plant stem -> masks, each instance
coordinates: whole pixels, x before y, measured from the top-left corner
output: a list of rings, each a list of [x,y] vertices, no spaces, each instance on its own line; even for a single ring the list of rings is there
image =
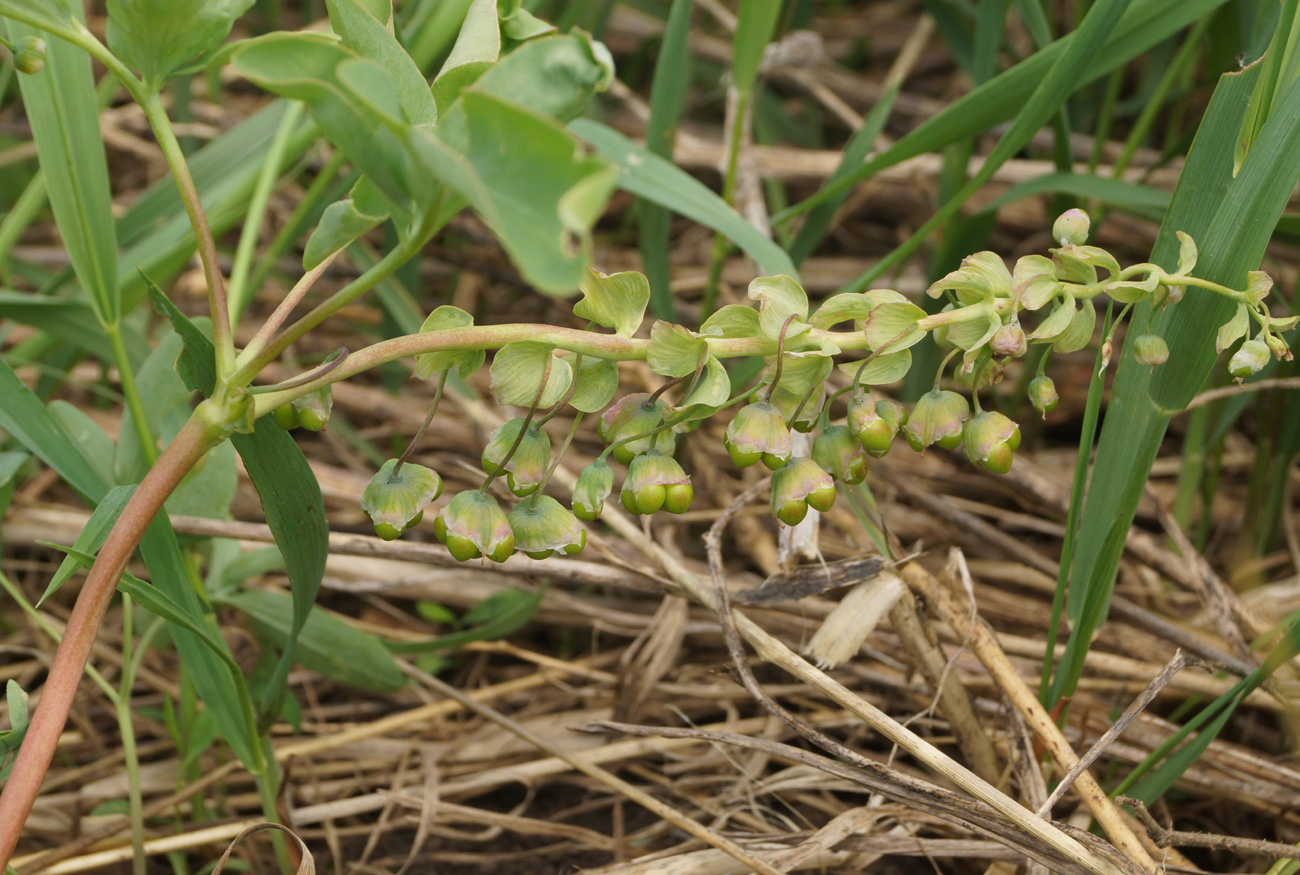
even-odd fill
[[[81,590],[50,669],[23,745],[17,755],[11,773],[0,794],[0,868],[9,861],[53,756],[100,623],[114,595],[120,577],[145,532],[166,499],[206,451],[226,437],[214,405],[204,412],[205,401],[150,469],[111,530]]]
[[[404,465],[417,447],[438,409],[448,374],[448,370],[442,370],[439,381],[429,410],[419,429],[408,445],[405,451],[394,466],[389,482],[396,482]]]
[[[124,762],[128,779],[128,799],[131,840],[133,853],[132,866],[133,875],[145,875],[147,867],[144,846],[143,804],[139,776],[139,762],[135,742],[130,700],[134,679],[132,651],[133,623],[133,603],[129,595],[122,593],[123,631],[122,660],[123,667],[115,710],[119,729],[122,739]]]
[[[132,92],[143,109],[171,171],[195,236],[197,250],[204,271],[216,356],[217,384],[227,381],[234,370],[234,346],[223,276],[219,265],[216,245],[202,205],[200,196],[161,100],[160,94],[155,92],[136,95]]]
[[[732,121],[728,146],[727,163],[721,197],[729,206],[734,196],[739,155],[749,104],[750,90],[740,90],[733,105],[735,114]],[[709,269],[707,282],[702,301],[700,317],[702,321],[712,314],[715,304],[723,266],[729,244],[725,235],[718,233],[715,238]]]
[[[271,340],[274,334],[343,250],[331,254],[310,270],[305,272],[236,358],[236,366],[242,370],[245,365],[256,358]]]

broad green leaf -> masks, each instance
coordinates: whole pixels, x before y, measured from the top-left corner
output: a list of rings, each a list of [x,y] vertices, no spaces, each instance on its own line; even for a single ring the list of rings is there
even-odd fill
[[[331,255],[347,246],[362,235],[376,227],[387,219],[387,215],[369,215],[361,212],[352,197],[330,204],[325,210],[318,224],[305,245],[303,256],[303,270],[311,270]]]
[[[111,528],[134,493],[136,486],[113,486],[97,505],[72,546],[90,557],[93,564],[93,556],[101,547]],[[70,554],[65,557],[36,603],[38,607],[80,569],[88,566]]]
[[[909,348],[927,335],[917,327],[918,321],[928,315],[921,308],[908,302],[885,302],[873,308],[868,314],[865,320],[865,332],[869,347],[873,350],[884,350],[888,352],[896,352]]]
[[[618,370],[616,362],[589,356],[583,356],[576,378],[578,386],[568,403],[576,409],[588,413],[593,413],[604,409],[612,400],[618,389]]]
[[[670,377],[684,377],[695,373],[705,359],[708,347],[706,341],[685,327],[656,320],[651,329],[651,338],[647,353],[647,364],[655,373]]]
[[[455,43],[435,80],[432,92],[440,111],[445,112],[458,97],[463,89],[472,84],[498,60],[501,48],[501,39],[496,0],[473,0],[466,13]]]
[[[646,200],[654,202],[725,235],[757,262],[761,271],[771,275],[785,274],[797,278],[798,272],[790,257],[777,245],[747,222],[717,195],[672,162],[651,153],[621,134],[598,122],[588,119],[578,119],[568,124],[570,129],[620,168],[618,186]]]
[[[490,225],[525,278],[543,292],[563,295],[575,291],[586,274],[591,252],[591,228],[604,209],[617,174],[603,159],[584,156],[572,138],[551,119],[487,94],[471,91],[462,96],[469,145],[463,155],[431,136],[418,138],[424,159],[447,184],[459,192]]]
[[[589,268],[579,285],[583,298],[574,305],[573,311],[576,316],[615,330],[617,336],[632,337],[641,325],[650,295],[650,291],[646,275],[632,271],[608,275]]]
[[[106,157],[99,127],[99,113],[90,59],[84,51],[63,40],[13,20],[8,24],[9,36],[15,40],[31,35],[47,39],[47,62],[37,74],[18,76],[24,107],[36,146],[50,202],[64,247],[88,301],[102,325],[117,322],[121,311],[118,292],[116,240]]]
[[[705,368],[696,384],[676,406],[677,410],[689,410],[694,407],[692,418],[704,418],[724,406],[730,397],[731,385],[730,378],[725,368],[715,356],[710,355],[707,359]]]
[[[898,352],[875,356],[863,366],[862,362],[847,362],[839,365],[840,370],[849,375],[850,379],[857,378],[859,385],[865,386],[889,384],[902,380],[911,368],[912,355],[909,349]]]
[[[218,46],[228,35],[234,22],[252,5],[253,0],[108,0],[107,43],[114,54],[139,72],[149,89],[157,91],[171,73],[201,54]]]
[[[581,115],[597,92],[606,91],[613,79],[613,63],[607,48],[583,34],[575,33],[532,41],[512,51],[489,69],[478,79],[472,90],[493,95],[542,115],[566,122]],[[439,126],[439,133],[457,148],[462,148],[465,142],[458,138],[453,129],[464,124],[462,113],[453,105]]]
[[[572,369],[568,361],[553,355],[554,348],[548,344],[532,341],[519,341],[507,344],[497,352],[490,367],[491,384],[489,388],[499,404],[526,407],[536,404],[538,408],[549,407],[559,402],[567,392],[573,378]]]
[[[407,121],[416,125],[432,125],[436,123],[438,112],[427,82],[405,49],[398,43],[389,25],[391,8],[379,10],[389,4],[374,4],[375,9],[369,10],[357,0],[326,0],[331,25],[346,46],[359,55],[380,62],[395,86],[395,94],[402,107]]]
[[[715,336],[731,338],[755,337],[760,334],[760,324],[758,312],[755,308],[742,305],[726,305],[712,313],[701,326],[699,334],[703,336]]]
[[[1219,327],[1216,337],[1216,352],[1221,353],[1247,333],[1249,326],[1249,310],[1246,304],[1239,304],[1236,309],[1233,316],[1230,320]]]
[[[164,505],[169,514],[219,519],[228,519],[238,485],[238,474],[233,445],[225,442],[209,451],[191,471],[187,473]]]
[[[751,281],[748,288],[748,295],[750,299],[759,301],[759,320],[762,334],[770,340],[779,340],[784,331],[784,338],[788,341],[808,331],[810,326],[806,322],[808,315],[808,301],[806,293],[796,280],[786,274],[768,277],[758,277]]]
[[[481,350],[447,350],[416,355],[414,372],[420,379],[428,379],[439,372],[456,368],[460,379],[466,379],[479,369],[485,361],[485,352]],[[471,326],[475,323],[472,315],[461,309],[447,304],[435,309],[424,321],[419,333],[430,333]]]
[[[394,692],[402,687],[405,677],[392,656],[379,641],[348,623],[317,607],[309,613],[293,648],[295,662],[325,677],[359,688],[380,692]],[[247,614],[255,626],[275,647],[288,647],[292,627],[290,621],[293,599],[288,595],[272,591],[248,590],[230,596],[226,602]]]

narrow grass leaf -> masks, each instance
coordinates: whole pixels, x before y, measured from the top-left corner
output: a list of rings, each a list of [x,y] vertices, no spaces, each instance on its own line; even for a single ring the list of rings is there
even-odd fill
[[[762,273],[770,275],[785,274],[797,278],[797,269],[786,252],[747,222],[715,193],[672,163],[652,153],[604,124],[588,119],[577,119],[569,123],[569,129],[589,143],[602,155],[617,165],[621,171],[617,181],[620,187],[647,200],[657,203],[725,235],[757,262]]]
[[[88,568],[93,563],[94,555],[103,543],[109,531],[133,494],[136,486],[114,486],[98,504],[74,542],[73,550],[66,550],[69,555],[65,557],[36,604],[37,608],[82,567]],[[82,561],[81,556],[89,556],[89,562]],[[79,551],[79,555],[74,555],[73,551]]]
[[[472,642],[500,640],[523,628],[534,616],[548,587],[544,584],[532,593],[512,589],[503,590],[488,597],[467,611],[461,619],[462,623],[473,624],[471,628],[421,641],[388,641],[385,645],[392,653],[418,653],[462,647]]]
[[[743,92],[752,90],[756,82],[764,52],[774,33],[782,5],[781,0],[741,0],[733,45],[732,68],[732,78],[736,88]]]

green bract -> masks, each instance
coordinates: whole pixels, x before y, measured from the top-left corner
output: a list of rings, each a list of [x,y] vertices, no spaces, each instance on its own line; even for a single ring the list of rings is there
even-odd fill
[[[457,494],[438,514],[434,522],[434,533],[457,560],[464,561],[482,556],[497,562],[503,562],[514,552],[515,538],[505,513],[494,498],[476,490],[468,490]]]
[[[442,485],[439,475],[427,467],[407,462],[397,469],[398,459],[389,459],[378,471],[363,492],[361,506],[373,522],[377,535],[386,540],[393,540],[420,521],[425,507],[441,493]]]
[[[508,524],[513,532],[515,549],[534,559],[548,558],[557,551],[571,556],[581,552],[586,542],[586,533],[576,516],[550,496],[541,495],[521,502],[507,516]]]
[[[662,509],[679,514],[688,510],[693,499],[693,490],[689,477],[673,457],[656,453],[646,453],[633,459],[621,490],[620,501],[629,513],[640,515],[650,514]]]
[[[954,449],[960,444],[963,425],[970,416],[969,404],[963,396],[952,391],[935,389],[925,394],[917,401],[909,418],[903,429],[905,437],[914,450],[921,451],[936,443],[944,449]]]
[[[771,505],[773,514],[782,522],[791,526],[796,525],[804,519],[809,507],[825,512],[833,506],[836,496],[834,482],[831,476],[809,457],[796,457],[772,475],[771,490]]]
[[[784,465],[791,455],[791,440],[790,429],[781,413],[770,402],[758,401],[741,408],[726,430],[725,445],[734,464],[743,468],[754,464],[761,460],[772,471]]]

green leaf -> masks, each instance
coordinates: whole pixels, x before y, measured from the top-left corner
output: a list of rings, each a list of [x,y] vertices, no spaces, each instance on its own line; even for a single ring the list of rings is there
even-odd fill
[[[28,453],[19,451],[5,451],[0,453],[0,488],[10,485],[23,465],[30,457]]]
[[[428,379],[439,372],[456,368],[460,379],[466,379],[479,369],[485,361],[485,350],[446,350],[416,355],[414,373],[421,379]],[[474,322],[473,316],[460,308],[444,304],[436,309],[424,320],[419,333],[429,333],[472,326]]]
[[[303,256],[303,269],[310,271],[331,255],[343,249],[359,237],[376,227],[388,218],[387,214],[379,215],[369,215],[362,212],[351,197],[329,205],[325,210],[318,224],[305,245]]]
[[[758,312],[752,307],[741,305],[726,305],[712,313],[702,325],[699,332],[701,336],[714,336],[732,338],[746,338],[759,336],[761,330]]]
[[[41,27],[52,32],[58,32],[68,27],[73,17],[72,8],[66,0],[0,0],[0,15],[11,17],[25,16],[39,22]]]
[[[764,52],[773,35],[782,5],[781,0],[741,0],[733,45],[732,68],[732,78],[735,85],[741,92],[748,92],[754,87]]]
[[[857,378],[858,384],[866,386],[887,384],[900,381],[906,376],[911,367],[913,357],[909,349],[898,352],[875,356],[864,366],[859,362],[847,362],[839,365],[840,370],[849,375],[850,379]]]
[[[808,331],[810,327],[806,322],[809,308],[806,293],[796,280],[787,275],[757,277],[748,286],[748,298],[759,301],[759,320],[762,334],[771,340],[778,340],[784,331],[784,337],[788,341]]]
[[[585,277],[591,253],[591,228],[602,213],[618,174],[603,159],[584,156],[572,138],[551,119],[487,94],[470,91],[461,98],[466,119],[468,142],[464,155],[453,150],[446,143],[431,136],[417,138],[423,148],[422,157],[447,184],[459,192],[490,225],[526,279],[544,293],[571,294]]]
[[[113,441],[97,422],[73,404],[57,398],[49,404],[49,412],[80,453],[92,466],[104,484],[114,484],[118,482],[114,470],[116,447]]]
[[[576,379],[577,387],[568,403],[576,409],[588,413],[593,413],[604,409],[610,403],[618,389],[618,370],[616,362],[589,356],[583,356]]]
[[[107,491],[107,487],[94,468],[79,451],[38,399],[21,381],[7,363],[0,359],[0,426],[52,469],[89,504],[94,505]]]
[[[605,125],[589,119],[578,119],[569,123],[569,128],[620,168],[618,186],[648,201],[657,203],[723,234],[758,262],[760,271],[772,275],[783,274],[798,278],[797,269],[786,252],[747,222],[716,194],[671,162],[652,153]]]
[[[548,587],[544,584],[532,593],[511,589],[502,590],[492,594],[468,610],[461,618],[461,623],[472,624],[472,628],[422,641],[387,642],[387,650],[398,653],[414,653],[462,647],[472,642],[500,640],[523,628],[534,616]]]
[[[534,341],[519,341],[507,344],[497,352],[490,367],[490,390],[499,404],[527,407],[536,403],[539,408],[549,407],[559,402],[567,392],[573,378],[572,369],[568,361],[553,355],[554,346]]]
[[[388,24],[391,8],[382,9],[382,22],[374,12],[390,4],[375,4],[375,11],[368,10],[356,0],[326,0],[331,25],[347,47],[359,55],[380,62],[395,86],[395,95],[403,110],[407,121],[416,125],[433,125],[437,122],[438,111],[428,84],[408,53],[398,42]]]
[[[97,505],[76,539],[72,547],[93,559],[93,555],[99,550],[113,525],[134,493],[136,486],[114,486]],[[84,564],[71,554],[65,557],[36,603],[38,607],[78,571]]]
[[[579,286],[584,297],[574,305],[573,311],[576,316],[615,330],[617,336],[632,337],[641,325],[650,295],[648,280],[644,274],[632,271],[608,275],[589,268]]]
[[[474,0],[467,10],[455,43],[435,80],[432,92],[440,111],[445,112],[458,97],[463,89],[472,84],[499,59],[501,47],[500,28],[496,0]]]
[[[113,360],[112,346],[102,329],[97,310],[88,305],[88,300],[49,296],[32,293],[0,290],[0,317],[32,326],[84,349],[107,363]]]
[[[117,323],[120,313],[112,199],[90,58],[84,51],[61,39],[15,21],[8,22],[9,36],[15,40],[28,36],[47,38],[47,63],[37,74],[18,76],[25,111],[34,138],[49,197],[64,248],[90,304],[101,324]]]
[[[252,5],[253,0],[108,0],[107,43],[114,54],[139,72],[149,88],[156,91],[171,73],[201,54],[219,45],[228,35],[234,22]]]
[[[219,519],[228,519],[238,485],[238,475],[233,444],[223,443],[209,451],[182,480],[164,505],[169,514]]]
[[[917,323],[926,316],[925,310],[909,302],[885,302],[873,308],[865,319],[865,332],[869,347],[873,350],[880,350],[886,348],[890,352],[897,352],[908,348],[925,337],[925,333],[917,327]]]
[[[329,613],[318,608],[309,613],[293,648],[294,661],[308,669],[338,682],[377,692],[394,692],[402,687],[405,677],[390,653],[376,639]],[[282,648],[289,646],[291,630],[292,597],[283,593],[249,589],[231,596],[226,601],[249,616],[255,626],[274,646]]]
[[[670,377],[684,377],[694,373],[699,368],[708,348],[705,340],[682,326],[656,320],[652,327],[650,342],[647,353],[647,364],[655,373]]]

